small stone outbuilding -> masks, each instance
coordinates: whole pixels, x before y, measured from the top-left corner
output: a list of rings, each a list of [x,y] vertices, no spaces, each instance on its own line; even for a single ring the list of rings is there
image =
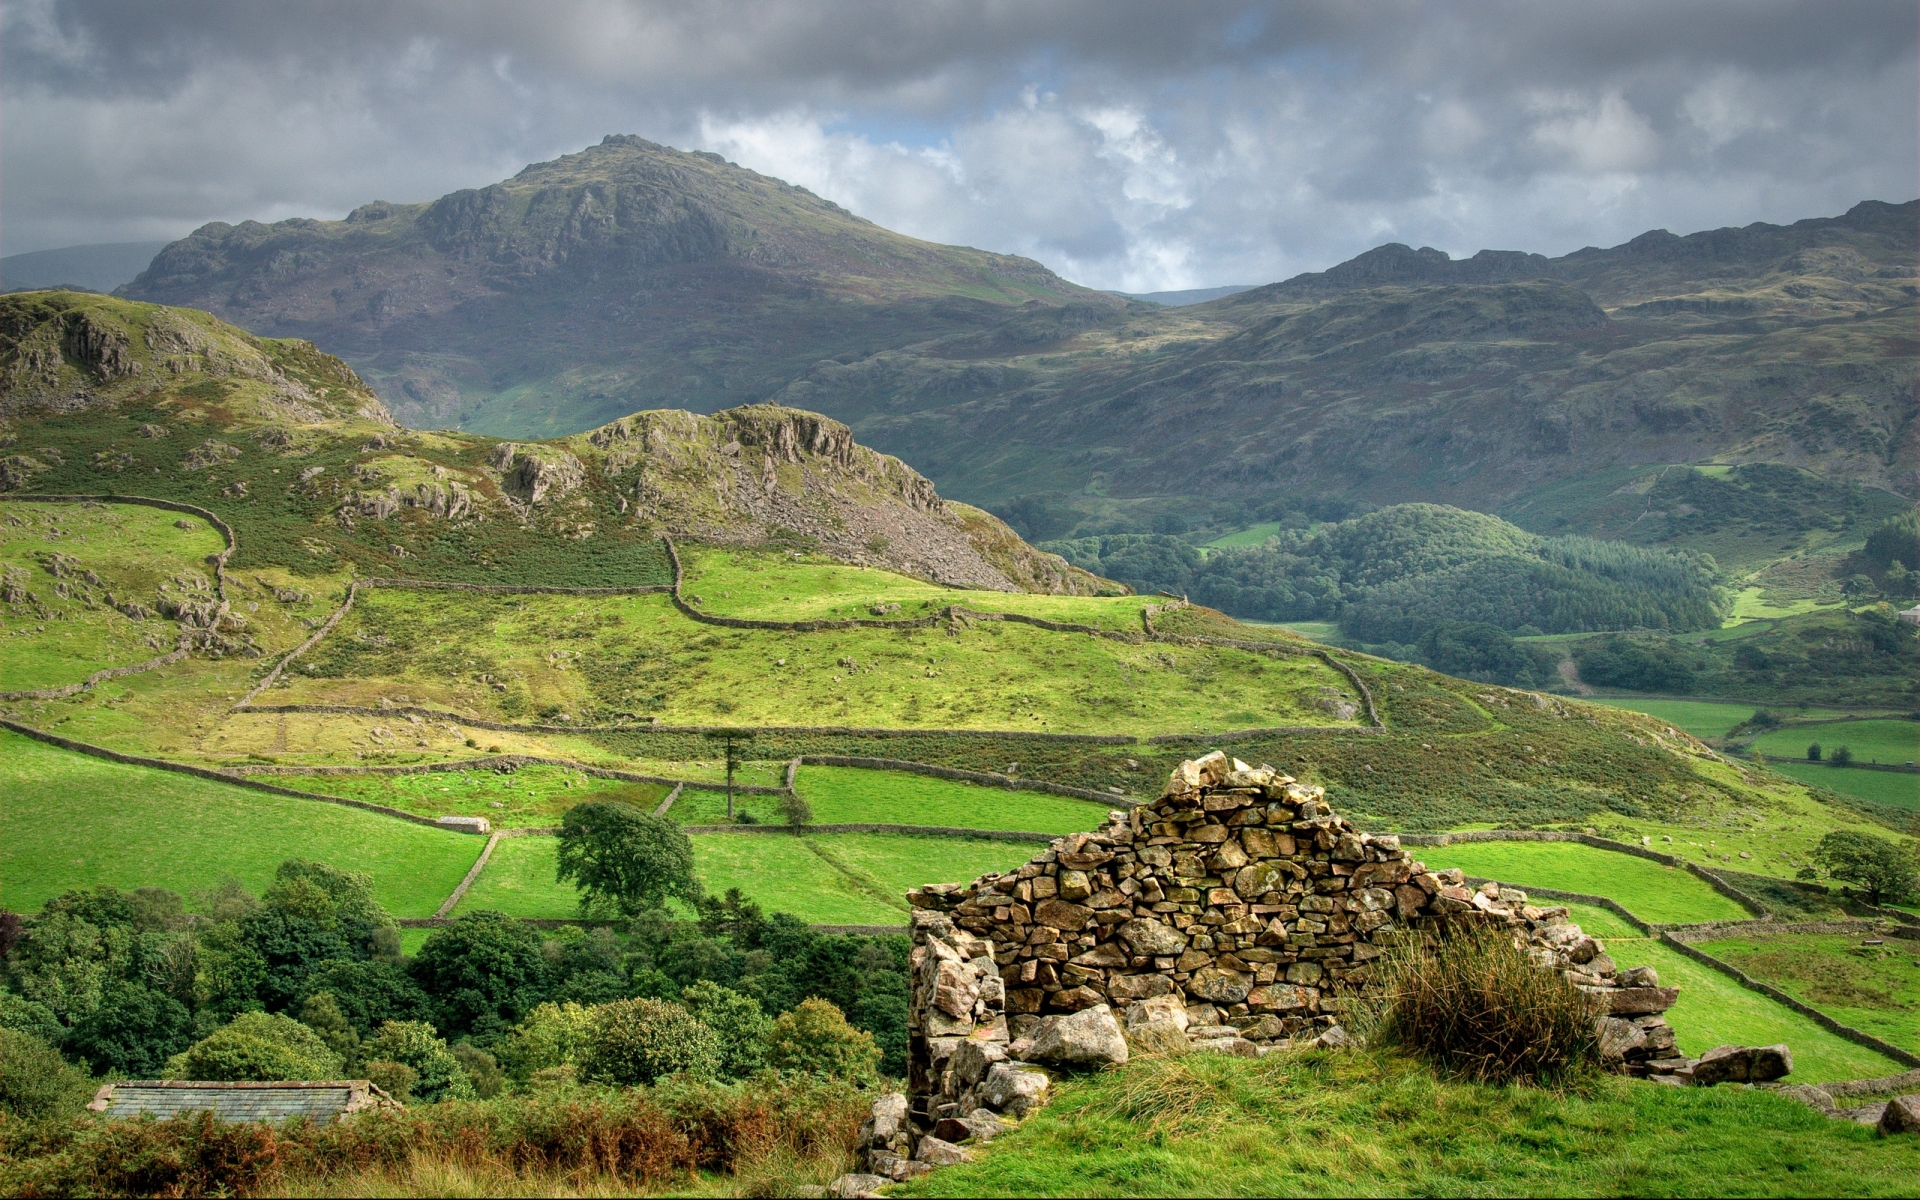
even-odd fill
[[[162,1120],[187,1113],[208,1112],[225,1121],[279,1122],[298,1117],[319,1125],[365,1109],[401,1106],[376,1085],[363,1080],[267,1082],[133,1081],[103,1084],[87,1108],[117,1118],[148,1116]]]

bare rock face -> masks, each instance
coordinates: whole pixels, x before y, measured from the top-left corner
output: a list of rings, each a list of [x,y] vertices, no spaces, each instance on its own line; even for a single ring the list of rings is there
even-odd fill
[[[503,490],[529,504],[562,499],[580,487],[585,482],[585,470],[579,459],[568,452],[551,447],[523,445],[509,442],[496,446],[488,462],[500,475]]]

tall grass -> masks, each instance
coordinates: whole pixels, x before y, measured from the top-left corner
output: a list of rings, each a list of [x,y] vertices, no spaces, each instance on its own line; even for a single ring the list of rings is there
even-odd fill
[[[1509,933],[1484,928],[1451,926],[1440,935],[1403,948],[1383,960],[1381,995],[1356,1016],[1371,1040],[1418,1054],[1447,1074],[1482,1082],[1557,1082],[1599,1065],[1598,1003],[1557,972],[1537,967]]]
[[[782,1180],[844,1170],[869,1097],[845,1087],[768,1076],[738,1085],[667,1082],[654,1089],[600,1090],[583,1088],[373,1112],[328,1125],[223,1123],[203,1113],[169,1120],[109,1120],[88,1116],[39,1123],[0,1119],[0,1194],[27,1197],[85,1195],[253,1196],[299,1194],[609,1194],[685,1182],[700,1170],[738,1176],[750,1190],[783,1190]]]

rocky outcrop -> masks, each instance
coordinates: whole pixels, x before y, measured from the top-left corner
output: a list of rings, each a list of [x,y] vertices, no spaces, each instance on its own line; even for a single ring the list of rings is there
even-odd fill
[[[490,466],[499,473],[501,486],[506,493],[528,504],[536,505],[565,498],[585,483],[585,470],[579,459],[566,451],[549,446],[525,445],[508,442],[497,445],[488,460]]]

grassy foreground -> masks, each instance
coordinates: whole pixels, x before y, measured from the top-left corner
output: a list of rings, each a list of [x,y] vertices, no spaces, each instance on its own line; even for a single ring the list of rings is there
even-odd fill
[[[1388,1195],[1493,1196],[1911,1196],[1916,1192],[1913,1146],[1771,1095],[1728,1088],[1680,1089],[1611,1077],[1595,1079],[1567,1093],[1447,1082],[1413,1062],[1382,1053],[1311,1052],[1249,1061],[1218,1055],[1137,1059],[1121,1070],[1063,1081],[1052,1105],[980,1151],[980,1161],[947,1169],[894,1192],[920,1196]]]
[[[61,750],[9,732],[0,732],[0,903],[15,911],[31,911],[67,889],[109,884],[125,888],[160,886],[184,893],[215,886],[231,875],[255,893],[266,888],[281,860],[297,855],[373,874],[375,897],[398,917],[429,916],[469,869],[481,848],[480,839],[318,801],[282,797],[159,770],[113,763]]]

